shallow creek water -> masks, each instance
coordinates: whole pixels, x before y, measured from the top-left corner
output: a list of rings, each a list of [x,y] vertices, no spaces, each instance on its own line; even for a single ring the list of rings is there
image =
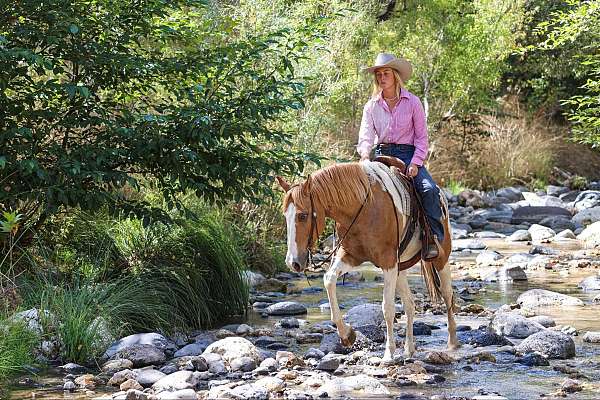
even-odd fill
[[[388,386],[393,394],[410,393],[430,395],[465,396],[474,396],[480,393],[496,393],[510,399],[532,399],[556,391],[567,376],[553,369],[557,365],[566,365],[575,368],[588,378],[579,378],[584,385],[584,391],[568,396],[577,399],[600,399],[600,345],[583,343],[580,335],[575,337],[577,357],[569,360],[552,360],[549,367],[529,367],[514,363],[514,356],[504,353],[494,353],[497,347],[477,348],[466,346],[454,353],[456,357],[485,350],[493,353],[497,359],[496,363],[467,364],[464,360],[444,368],[441,374],[447,379],[441,383],[403,388]],[[597,272],[589,270],[571,270],[567,277],[553,271],[535,271],[528,273],[529,281],[510,284],[489,283],[484,285],[485,290],[474,295],[473,302],[495,309],[504,304],[512,304],[522,292],[534,288],[541,288],[568,294],[582,299],[586,305],[582,308],[554,307],[537,310],[536,314],[552,316],[558,325],[569,325],[580,331],[600,331],[600,306],[590,304],[597,292],[584,292],[576,286],[584,278]],[[355,305],[367,302],[381,303],[383,283],[376,277],[382,273],[372,265],[360,268],[366,281],[341,284],[340,279],[337,289],[338,300],[344,311]],[[282,299],[301,302],[308,307],[308,314],[300,317],[311,323],[329,320],[329,309],[322,309],[318,306],[327,301],[326,291],[317,289],[323,287],[322,278],[310,280],[310,287],[306,280],[294,280],[294,285],[300,289],[307,289],[300,293],[286,296]],[[68,394],[56,389],[62,387],[62,375],[49,371],[39,376],[29,376],[43,387],[12,390],[9,398],[15,399],[38,398],[63,398],[72,399],[91,398],[81,393]],[[442,329],[434,330],[431,336],[416,336],[418,352],[433,350],[445,350],[447,335],[445,315],[438,315],[417,313],[416,320],[437,325]],[[508,243],[503,240],[484,240],[489,249],[494,249],[506,254],[528,251],[529,245]],[[264,318],[258,313],[251,310],[243,322],[255,327],[271,327],[281,318],[275,317]],[[489,318],[470,316],[457,316],[457,324],[469,325],[474,329],[489,322]],[[425,292],[419,272],[410,270],[409,280],[411,287],[417,292]],[[475,254],[452,258],[453,262],[468,265],[474,262]],[[568,252],[579,249],[574,242],[550,246]],[[110,392],[110,388],[99,388],[93,397]],[[455,286],[460,289],[468,284],[455,279]],[[290,350],[303,351],[312,346],[305,345]],[[455,270],[455,276],[464,275],[464,267],[460,272]],[[517,344],[521,340],[511,338],[512,343]],[[397,356],[403,349],[399,346]]]

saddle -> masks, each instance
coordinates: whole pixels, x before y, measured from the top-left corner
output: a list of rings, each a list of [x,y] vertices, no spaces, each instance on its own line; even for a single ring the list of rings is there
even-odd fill
[[[405,174],[406,166],[404,162],[396,157],[388,156],[377,156],[373,161],[379,162],[388,166],[394,174],[404,181],[409,190],[410,195],[411,213],[410,222],[406,233],[403,239],[399,245],[398,253],[399,255],[403,253],[412,239],[417,226],[420,224],[421,228],[421,238],[422,248],[410,259],[399,264],[399,270],[407,269],[411,267],[420,260],[431,262],[438,271],[442,270],[446,264],[451,252],[451,239],[449,225],[449,215],[445,201],[442,200],[443,193],[440,192],[440,201],[442,205],[442,222],[444,229],[444,240],[441,244],[433,234],[428,222],[426,216],[422,203],[410,178]],[[438,250],[438,256],[432,259],[425,259],[426,249],[429,243],[435,243]]]

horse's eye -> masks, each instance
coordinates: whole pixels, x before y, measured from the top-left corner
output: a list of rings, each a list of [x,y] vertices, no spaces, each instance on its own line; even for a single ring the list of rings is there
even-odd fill
[[[300,213],[298,216],[298,220],[302,222],[306,221],[307,219],[307,213]]]

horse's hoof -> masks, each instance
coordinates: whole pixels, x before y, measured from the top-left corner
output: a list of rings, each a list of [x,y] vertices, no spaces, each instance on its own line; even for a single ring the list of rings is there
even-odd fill
[[[459,342],[456,343],[448,344],[447,348],[449,352],[450,351],[455,351],[461,348],[462,344]]]
[[[355,343],[356,339],[356,333],[352,327],[349,327],[349,332],[347,338],[341,338],[341,342],[344,347],[350,347]]]

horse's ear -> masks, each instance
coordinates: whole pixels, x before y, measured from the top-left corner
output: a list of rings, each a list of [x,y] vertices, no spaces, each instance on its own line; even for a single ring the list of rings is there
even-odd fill
[[[304,195],[308,195],[310,193],[311,187],[311,175],[308,175],[308,176],[306,180],[302,185],[302,192]]]
[[[282,189],[286,192],[288,192],[290,188],[290,184],[283,178],[279,176],[276,176],[276,179]]]

